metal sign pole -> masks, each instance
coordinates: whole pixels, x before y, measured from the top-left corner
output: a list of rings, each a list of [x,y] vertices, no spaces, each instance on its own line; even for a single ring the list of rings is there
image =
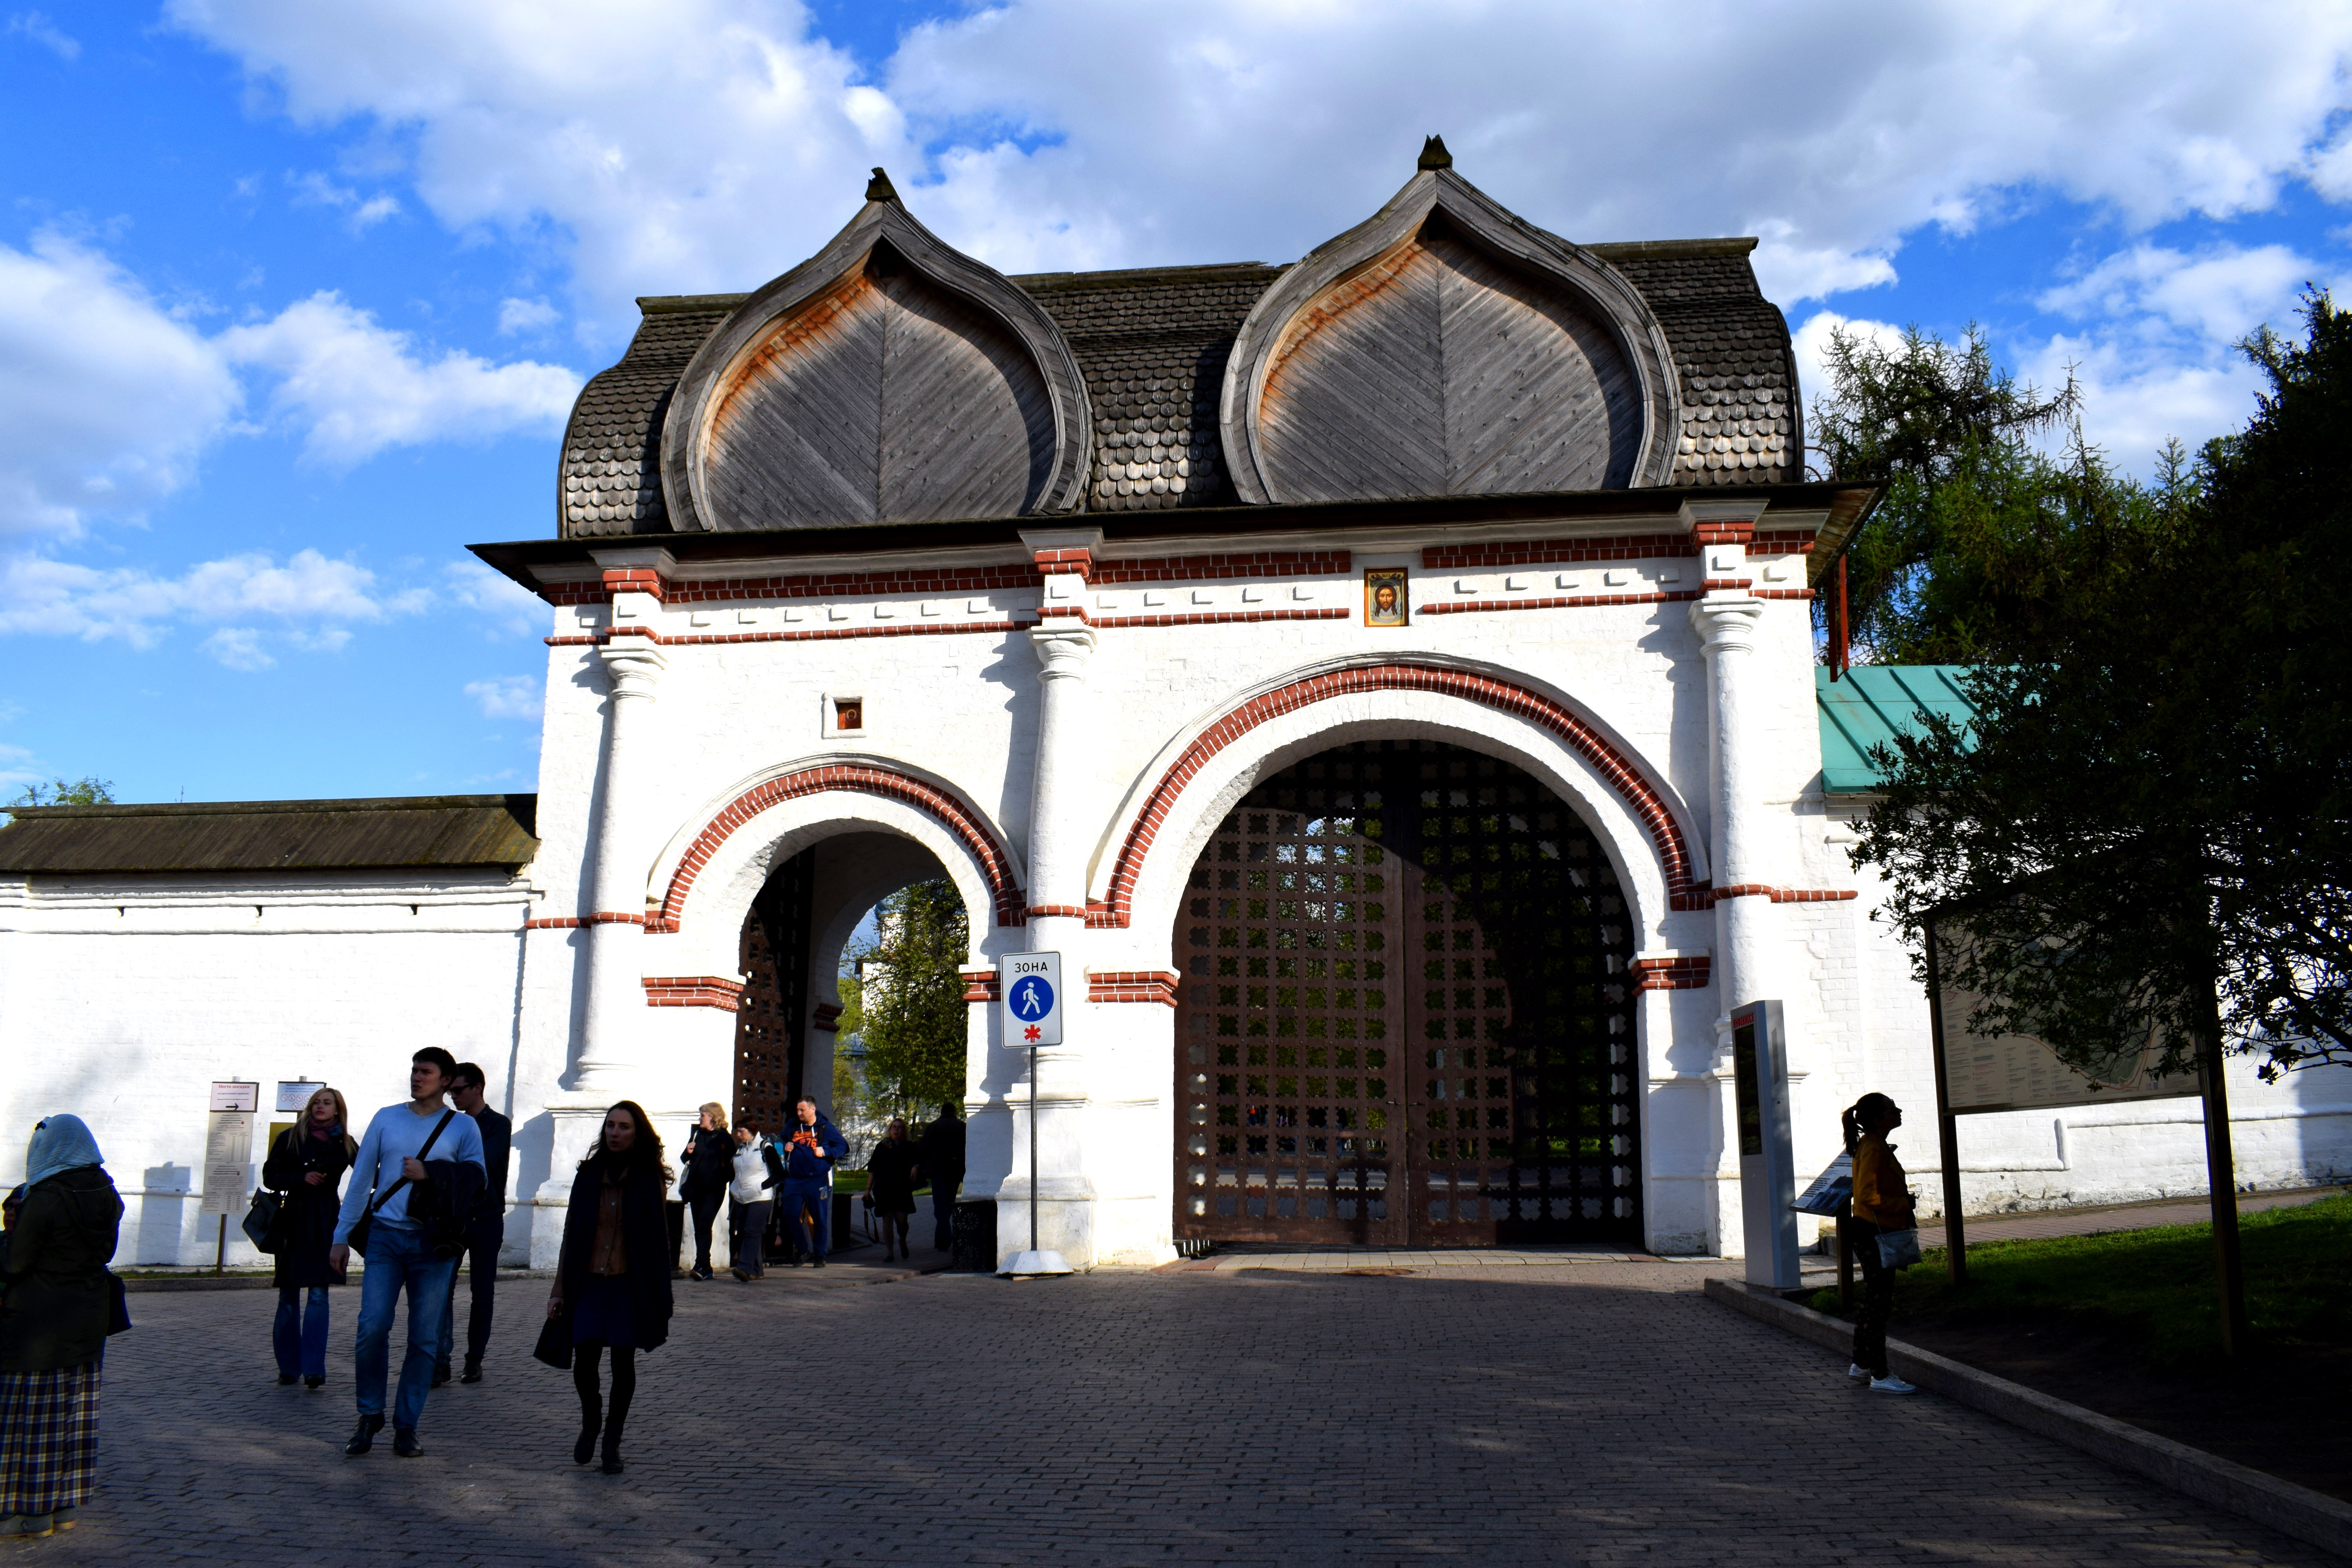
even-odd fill
[[[1073,1272],[1058,1251],[1041,1249],[1040,1100],[1041,1048],[1064,1043],[1063,1018],[1066,1002],[1059,952],[1043,952],[1006,955],[1000,960],[1001,1016],[1006,1042],[1024,1042],[1029,1048],[1029,1247],[1014,1256],[999,1272],[1017,1278],[1060,1275]]]
[[[1031,1111],[1029,1162],[1029,1251],[1034,1254],[1039,1250],[1038,1140],[1038,1047],[1033,1045],[1030,1051]]]

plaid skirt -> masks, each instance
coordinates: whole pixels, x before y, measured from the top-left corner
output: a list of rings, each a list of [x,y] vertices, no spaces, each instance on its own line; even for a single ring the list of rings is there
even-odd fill
[[[96,1361],[77,1366],[33,1373],[0,1373],[0,1516],[43,1513],[84,1503],[93,1489],[96,1470],[100,1368]]]

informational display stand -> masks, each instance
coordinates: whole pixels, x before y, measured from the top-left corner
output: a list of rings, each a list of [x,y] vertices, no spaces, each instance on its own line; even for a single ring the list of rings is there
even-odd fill
[[[225,1263],[226,1228],[229,1215],[244,1213],[250,1196],[247,1183],[251,1155],[253,1123],[260,1098],[257,1082],[220,1080],[211,1083],[206,1145],[200,1215],[219,1215],[215,1272],[221,1272]]]
[[[1792,1206],[1795,1192],[1782,1005],[1775,1001],[1759,1001],[1734,1007],[1730,1015],[1746,1257],[1746,1279],[1749,1283],[1780,1289],[1796,1289],[1801,1283],[1797,1219]]]
[[[1062,1044],[1064,1003],[1061,956],[1057,952],[1005,955],[999,961],[1000,1003],[1005,1041],[1029,1048],[1030,1108],[1029,1189],[1030,1237],[1028,1250],[1015,1254],[1002,1272],[1015,1279],[1073,1273],[1058,1251],[1039,1248],[1038,1140],[1038,1047]]]

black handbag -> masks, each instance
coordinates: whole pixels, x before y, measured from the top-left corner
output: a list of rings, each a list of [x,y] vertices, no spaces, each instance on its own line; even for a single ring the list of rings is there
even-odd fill
[[[110,1290],[110,1315],[106,1335],[110,1336],[127,1331],[133,1326],[128,1311],[126,1286],[121,1278],[107,1270]]]
[[[539,1336],[533,1353],[535,1359],[558,1370],[568,1370],[572,1366],[572,1311],[568,1306],[557,1314],[547,1319]]]
[[[347,1244],[362,1257],[366,1257],[373,1219],[380,1209],[409,1184],[409,1178],[404,1175],[374,1199],[351,1228],[347,1236]],[[455,1110],[446,1110],[415,1156],[421,1163],[457,1113]]]
[[[241,1222],[241,1229],[257,1250],[268,1254],[277,1251],[278,1226],[284,1206],[283,1195],[266,1189],[257,1189],[251,1197],[247,1213]]]

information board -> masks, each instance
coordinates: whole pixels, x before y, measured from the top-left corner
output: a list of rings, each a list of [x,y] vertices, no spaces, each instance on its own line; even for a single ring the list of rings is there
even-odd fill
[[[216,1081],[212,1084],[200,1215],[242,1215],[250,1197],[247,1184],[250,1163],[254,1116],[258,1105],[259,1086],[257,1082]]]
[[[2162,1053],[2160,1041],[2152,1039],[2142,1050],[2123,1056],[2093,1075],[2066,1065],[2042,1040],[2025,1035],[1982,1036],[1969,1032],[1969,1020],[1981,998],[1939,976],[1936,1005],[1945,1056],[1949,1112],[1957,1114],[2055,1108],[2196,1095],[2200,1089],[2195,1073],[2158,1076],[2153,1068]],[[1939,932],[1943,952],[1950,952],[1958,938]],[[1938,967],[1948,975],[1948,963]]]

